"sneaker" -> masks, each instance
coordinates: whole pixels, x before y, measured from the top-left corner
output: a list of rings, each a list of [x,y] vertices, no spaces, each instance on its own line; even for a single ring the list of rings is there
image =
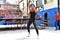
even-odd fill
[[[30,37],[30,33],[28,33],[28,37]]]
[[[39,36],[39,34],[36,35]]]
[[[37,35],[37,39],[39,40],[39,35]]]

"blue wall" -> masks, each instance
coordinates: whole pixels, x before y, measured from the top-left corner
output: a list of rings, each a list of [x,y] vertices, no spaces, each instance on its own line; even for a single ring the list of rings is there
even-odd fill
[[[55,26],[55,11],[59,10],[57,9],[59,8],[54,8],[46,10],[45,10],[41,12],[38,12],[37,15],[40,15],[42,19],[42,20],[37,21],[39,20],[36,20],[36,24],[38,25],[42,23],[44,21],[41,21],[44,19],[44,13],[47,12],[49,20],[48,21],[48,26]]]

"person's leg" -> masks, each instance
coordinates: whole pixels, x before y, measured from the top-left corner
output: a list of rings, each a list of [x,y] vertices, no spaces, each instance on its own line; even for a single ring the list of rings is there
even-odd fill
[[[59,27],[59,31],[60,29],[60,20],[58,20],[57,24]]]
[[[37,34],[39,36],[38,28],[36,26],[35,20],[34,22],[33,20],[33,24]]]
[[[32,22],[30,21],[32,20],[29,20],[27,26],[28,33],[30,34],[30,26]]]
[[[58,20],[56,20],[55,23],[56,30],[58,30],[58,25],[57,24]]]
[[[59,31],[60,29],[60,19],[59,21]]]
[[[59,21],[59,31],[60,29],[60,19]]]

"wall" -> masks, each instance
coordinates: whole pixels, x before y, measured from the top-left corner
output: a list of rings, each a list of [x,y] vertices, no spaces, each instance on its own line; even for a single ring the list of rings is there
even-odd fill
[[[39,13],[36,14],[39,15],[40,15],[43,20],[44,18],[44,13],[47,12],[49,20],[48,21],[48,26],[52,26],[51,27],[53,26],[54,28],[55,24],[55,11],[59,10],[58,9],[57,0],[52,0],[54,1],[47,4],[44,4],[44,0],[42,0],[42,4],[44,5],[44,10],[39,12]],[[42,20],[37,21],[39,20],[36,21],[37,25],[40,25]]]

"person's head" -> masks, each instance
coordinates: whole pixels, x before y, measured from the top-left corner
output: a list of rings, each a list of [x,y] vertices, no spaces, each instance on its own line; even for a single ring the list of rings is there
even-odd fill
[[[59,12],[58,11],[54,12],[57,14],[55,15],[59,15]]]
[[[35,6],[36,5],[32,4],[28,7],[31,8],[35,8]]]

